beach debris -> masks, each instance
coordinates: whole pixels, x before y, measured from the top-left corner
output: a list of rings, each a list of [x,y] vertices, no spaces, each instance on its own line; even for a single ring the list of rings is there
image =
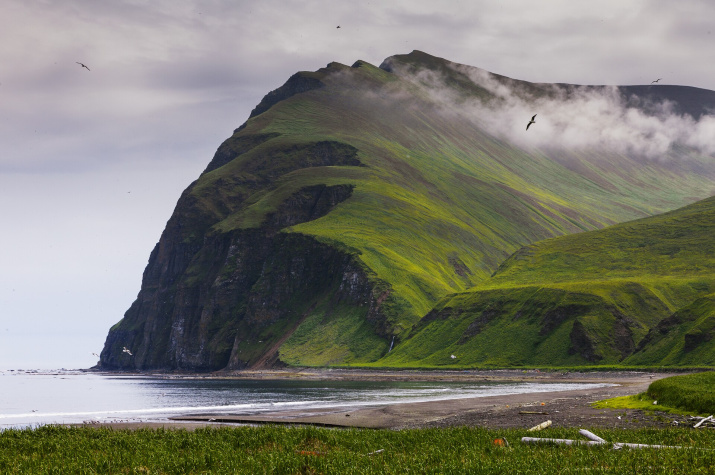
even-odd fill
[[[528,431],[539,431],[544,429],[548,427],[552,424],[552,420],[548,420],[546,421],[528,429]]]
[[[507,439],[503,437],[501,437],[493,440],[493,444],[496,446],[507,447],[509,446]]]
[[[388,353],[390,353],[392,349],[394,344],[395,337],[393,334],[393,338],[389,348]]]
[[[452,359],[456,359],[456,356],[452,354],[450,357]]]
[[[530,437],[522,437],[521,442],[528,444],[547,444],[570,445],[600,445],[601,443],[593,441],[589,441],[569,439],[540,438]]]
[[[549,413],[545,411],[519,411],[519,414],[532,415],[549,415]]]
[[[383,450],[385,449],[380,449],[375,451],[374,451],[367,454],[369,456],[371,456],[379,454],[385,451]]]
[[[654,400],[652,404],[655,405],[657,405],[658,401],[656,400]]]
[[[584,429],[580,429],[579,432],[580,434],[593,441],[595,441],[601,443],[607,443],[605,440],[596,435],[589,431]]]
[[[592,440],[558,439],[546,438],[524,437],[521,438],[522,443],[531,444],[546,444],[569,445],[606,445],[610,443],[587,430],[581,429],[578,433]],[[623,448],[650,448],[661,449],[668,448],[679,449],[690,448],[690,447],[643,444],[641,444],[616,442],[612,444],[612,450],[619,450]]]
[[[713,419],[713,417],[711,414],[710,416],[702,418],[699,422],[694,425],[694,428],[698,428],[704,423]]]

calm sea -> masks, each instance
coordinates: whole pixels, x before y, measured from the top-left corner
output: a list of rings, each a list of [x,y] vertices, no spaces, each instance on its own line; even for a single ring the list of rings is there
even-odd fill
[[[0,429],[28,427],[56,423],[66,423],[126,421],[164,421],[173,416],[184,414],[257,414],[266,411],[383,404],[477,397],[598,387],[605,384],[500,383],[400,382],[370,382],[291,380],[233,380],[141,377],[135,376],[113,376],[69,371],[47,372],[3,371],[0,375]]]

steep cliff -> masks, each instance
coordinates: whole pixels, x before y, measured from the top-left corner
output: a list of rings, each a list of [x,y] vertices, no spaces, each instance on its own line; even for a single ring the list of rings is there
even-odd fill
[[[205,235],[200,248],[172,239],[176,236],[167,230],[151,255],[139,296],[120,323],[111,329],[101,356],[103,368],[166,368],[204,371],[225,368],[239,369],[252,365],[271,348],[272,344],[290,332],[318,306],[355,307],[376,334],[385,339],[390,335],[380,311],[380,294],[376,294],[367,272],[352,252],[322,243],[312,237],[296,233],[279,233],[281,228],[321,217],[350,196],[353,187],[346,185],[317,185],[302,189],[283,202],[276,212],[270,214],[261,228]],[[123,351],[123,347],[134,348],[131,356]]]

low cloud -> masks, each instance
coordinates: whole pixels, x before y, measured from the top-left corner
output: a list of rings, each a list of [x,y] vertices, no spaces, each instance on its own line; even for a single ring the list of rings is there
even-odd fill
[[[446,84],[446,77],[430,69],[407,73],[403,70],[399,74],[428,91],[433,101],[442,105],[444,114],[454,113],[467,118],[492,135],[527,149],[562,149],[577,150],[598,148],[605,151],[665,161],[675,146],[691,147],[705,155],[715,155],[715,115],[704,115],[697,120],[690,115],[678,113],[676,105],[671,102],[649,102],[641,98],[627,97],[617,86],[585,86],[526,83],[495,75],[481,69],[452,63],[450,67],[487,93],[480,98],[468,97]],[[527,122],[536,113],[536,123],[526,130]]]

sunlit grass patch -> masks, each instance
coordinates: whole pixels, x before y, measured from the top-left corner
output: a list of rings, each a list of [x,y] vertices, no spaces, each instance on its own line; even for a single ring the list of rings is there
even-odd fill
[[[645,393],[608,399],[594,403],[594,407],[616,409],[636,409],[648,411],[658,411],[691,415],[695,414],[710,415],[715,413],[715,371],[668,377],[655,381],[649,385],[648,389]]]

